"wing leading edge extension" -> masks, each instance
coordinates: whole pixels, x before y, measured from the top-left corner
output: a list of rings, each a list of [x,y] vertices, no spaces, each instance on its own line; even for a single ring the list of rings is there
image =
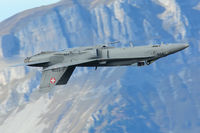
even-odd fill
[[[63,85],[67,83],[71,76],[75,68],[75,66],[70,66],[66,67],[63,67],[54,69],[44,70],[42,73],[42,78],[40,84],[40,91],[44,91],[45,92],[50,90],[53,86],[58,85]]]

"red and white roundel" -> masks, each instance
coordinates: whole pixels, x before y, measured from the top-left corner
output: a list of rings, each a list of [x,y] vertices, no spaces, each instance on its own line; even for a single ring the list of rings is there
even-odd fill
[[[51,85],[52,84],[55,84],[56,80],[53,76],[50,80]]]

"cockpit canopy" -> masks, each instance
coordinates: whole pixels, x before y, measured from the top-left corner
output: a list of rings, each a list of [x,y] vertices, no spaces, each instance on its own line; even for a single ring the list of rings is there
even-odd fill
[[[152,45],[152,47],[160,47],[160,45]]]

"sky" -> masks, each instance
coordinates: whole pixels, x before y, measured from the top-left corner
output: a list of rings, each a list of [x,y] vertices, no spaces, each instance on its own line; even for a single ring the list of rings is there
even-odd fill
[[[15,15],[15,14],[25,10],[28,9],[41,6],[50,4],[55,3],[61,0],[0,0],[0,22],[1,22],[6,19],[10,17],[11,16]]]

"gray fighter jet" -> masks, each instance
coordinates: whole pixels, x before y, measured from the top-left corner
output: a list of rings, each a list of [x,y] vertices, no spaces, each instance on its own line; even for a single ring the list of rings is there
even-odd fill
[[[44,91],[49,90],[54,86],[59,85],[63,85],[67,83],[75,68],[78,67],[98,67],[121,66],[129,66],[127,65],[142,66],[149,65],[159,58],[175,53],[188,47],[190,44],[162,44],[160,45],[134,46],[128,47],[118,48],[107,45],[99,45],[88,47],[71,48],[71,49],[60,51],[54,51],[42,52],[31,57],[27,57],[24,61],[27,66],[38,67],[42,67],[43,69],[42,73],[42,77],[40,85],[40,91]]]

